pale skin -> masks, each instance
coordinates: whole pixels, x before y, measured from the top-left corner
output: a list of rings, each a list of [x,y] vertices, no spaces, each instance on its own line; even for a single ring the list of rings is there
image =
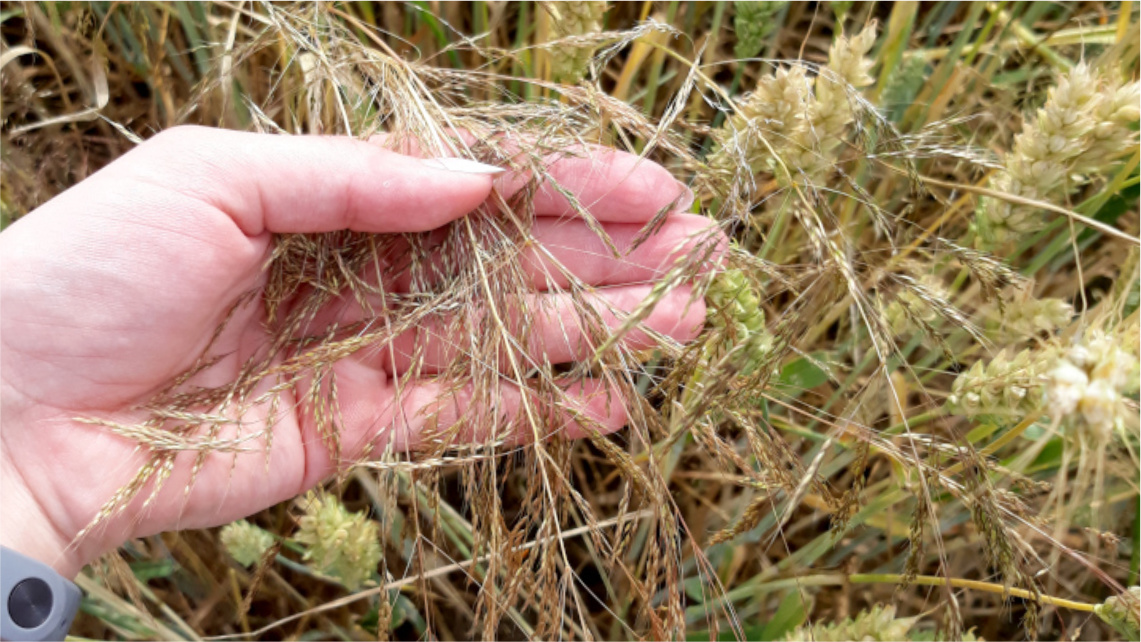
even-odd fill
[[[267,467],[265,453],[212,454],[186,494],[194,453],[183,453],[156,501],[142,510],[142,497],[78,542],[75,537],[146,459],[132,442],[76,418],[99,418],[131,425],[147,417],[138,407],[196,361],[237,297],[264,284],[263,268],[274,234],[343,230],[382,233],[429,231],[469,214],[497,191],[519,184],[516,176],[442,169],[371,143],[345,138],[271,136],[186,127],[162,133],[8,227],[0,236],[0,405],[2,420],[0,464],[1,543],[73,577],[86,564],[130,538],[171,530],[221,525],[296,496],[330,476],[344,462],[385,447],[415,449],[424,428],[423,409],[439,401],[429,362],[424,378],[398,394],[393,380],[409,365],[398,355],[423,342],[430,359],[447,359],[449,339],[428,333],[406,338],[398,351],[376,350],[339,362],[336,371],[345,420],[342,426],[343,462],[334,461],[323,444],[303,403],[284,403],[288,411],[277,419]],[[603,224],[620,249],[628,248],[643,224],[665,207],[677,208],[650,240],[619,258],[612,257],[556,191],[544,188],[536,198],[535,238],[575,277],[598,287],[598,304],[612,324],[639,304],[676,255],[710,233],[708,220],[682,213],[692,196],[659,165],[620,152],[597,149],[552,162],[549,170]],[[566,279],[539,252],[531,263],[536,301],[545,310],[529,350],[535,358],[569,362],[589,355],[561,313],[573,309],[562,294],[548,291]],[[242,363],[267,340],[263,306],[241,307],[211,350],[223,358],[197,382],[217,386],[233,379]],[[662,301],[644,324],[682,343],[695,337],[704,318],[704,306],[682,287]],[[599,430],[616,431],[627,423],[626,403],[594,381],[568,386],[568,398]],[[502,415],[506,420],[519,409],[519,390],[504,382]],[[355,312],[342,306],[328,313],[340,321]],[[581,436],[585,428],[568,420],[566,435]],[[649,342],[643,333],[626,338],[632,348]],[[462,395],[447,402],[457,410],[466,402]],[[257,409],[243,421],[265,419]]]

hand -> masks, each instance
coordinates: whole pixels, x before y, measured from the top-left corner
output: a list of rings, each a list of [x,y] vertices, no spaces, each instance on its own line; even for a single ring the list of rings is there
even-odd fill
[[[263,268],[274,234],[351,230],[376,233],[427,231],[466,215],[490,197],[494,183],[518,185],[518,177],[441,169],[438,165],[349,138],[272,136],[182,127],[164,132],[20,220],[0,235],[0,295],[3,517],[2,544],[51,564],[66,576],[127,539],[172,529],[206,527],[231,521],[302,493],[337,470],[305,407],[286,399],[280,407],[297,408],[275,422],[268,464],[263,453],[210,454],[187,495],[195,453],[181,453],[157,500],[140,511],[148,492],[72,547],[72,539],[147,459],[133,442],[75,418],[92,417],[133,425],[147,416],[139,406],[196,361],[238,297],[264,284]],[[672,213],[654,237],[620,259],[610,258],[601,241],[576,217],[563,196],[545,184],[536,197],[535,238],[575,276],[599,288],[598,304],[612,324],[621,323],[609,310],[630,311],[638,305],[677,255],[710,231],[706,218]],[[671,203],[687,204],[688,191],[659,166],[618,151],[595,150],[588,156],[553,160],[548,171],[601,221],[619,249],[628,248],[645,222]],[[423,412],[441,393],[429,377],[397,393],[392,380],[407,364],[400,359],[371,359],[347,358],[336,365],[345,461],[386,443],[415,448],[423,425]],[[206,386],[234,380],[242,363],[267,340],[263,305],[241,306],[211,349],[222,358],[207,374]],[[693,339],[704,318],[704,306],[682,287],[662,301],[643,325],[681,341]],[[531,348],[539,358],[568,362],[591,354],[572,324],[543,314]],[[606,431],[621,428],[627,419],[624,400],[584,383],[569,391],[577,406]],[[552,309],[573,310],[563,294],[547,293],[546,259],[534,254],[534,288]],[[424,343],[426,355],[446,353],[446,339],[422,332],[408,341]],[[502,417],[509,418],[518,408],[520,391],[504,383]],[[647,342],[645,334],[631,333],[626,342]]]

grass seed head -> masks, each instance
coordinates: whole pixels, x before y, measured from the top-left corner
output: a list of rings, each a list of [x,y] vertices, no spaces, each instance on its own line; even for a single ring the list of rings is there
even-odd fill
[[[1050,373],[1046,392],[1051,413],[1058,418],[1070,418],[1081,430],[1088,430],[1098,437],[1098,442],[1104,442],[1116,427],[1131,417],[1136,418],[1136,412],[1129,407],[1127,397],[1136,392],[1139,364],[1138,359],[1120,347],[1122,341],[1113,335],[1094,330],[1063,353]]]
[[[731,269],[720,273],[714,278],[707,294],[709,304],[709,316],[712,327],[724,329],[726,338],[722,346],[709,356],[714,359],[735,348],[740,351],[740,361],[741,375],[748,376],[769,359],[776,342],[775,337],[767,330],[764,312],[750,282],[740,269]]]
[[[1044,376],[1054,359],[1053,352],[1027,348],[1012,356],[1005,350],[1001,351],[989,362],[977,361],[965,372],[959,375],[952,384],[952,394],[948,397],[947,406],[954,412],[972,418],[985,416],[1010,419],[1023,416],[1040,408],[1043,400]]]
[[[910,640],[909,633],[919,618],[897,618],[895,606],[878,605],[867,610],[861,611],[856,617],[829,624],[820,623],[807,627],[801,627],[788,634],[784,639],[789,642],[808,640],[820,642],[832,642],[865,641],[870,642]]]
[[[1036,298],[1025,296],[1006,305],[1001,315],[1002,337],[1013,340],[1037,337],[1044,333],[1052,335],[1058,330],[1067,326],[1073,318],[1074,314],[1073,306],[1065,300],[1056,298]]]
[[[775,21],[778,14],[787,6],[789,2],[778,1],[764,2],[744,1],[734,2],[734,28],[737,38],[734,52],[738,59],[751,58],[759,54],[767,41],[770,34],[779,26]]]
[[[898,335],[918,329],[916,325],[919,321],[928,327],[940,317],[937,305],[932,304],[937,301],[945,305],[950,295],[941,279],[934,275],[926,274],[918,278],[918,287],[903,287],[899,292],[883,309],[883,316],[894,333]],[[906,282],[911,282],[910,277]]]
[[[1049,90],[1045,104],[1024,125],[1005,161],[1006,170],[991,181],[994,189],[1021,197],[1055,203],[1089,178],[1082,176],[1104,171],[1125,149],[1136,145],[1137,135],[1129,126],[1137,119],[1138,83],[1120,84],[1100,78],[1088,64],[1081,63],[1059,76],[1054,87]],[[1035,232],[1045,225],[1041,211],[1028,205],[1016,204],[994,197],[980,199],[976,226],[981,243],[988,247],[1001,246],[1018,235]]]
[[[591,0],[576,0],[563,2],[543,2],[542,6],[551,15],[551,28],[554,36],[558,38],[567,38],[598,33],[602,30],[602,23],[607,7],[607,2]],[[551,51],[554,77],[562,82],[577,83],[587,75],[594,48],[587,46],[571,46],[555,46]]]
[[[220,539],[226,550],[235,560],[244,566],[249,567],[257,563],[265,553],[274,543],[274,538],[270,533],[258,527],[243,519],[229,524],[222,528],[220,535]]]
[[[1116,630],[1127,640],[1138,639],[1141,626],[1141,587],[1133,586],[1124,593],[1110,597],[1101,604],[1095,607],[1094,611],[1097,616]]]
[[[336,578],[350,590],[356,589],[376,572],[381,556],[378,523],[371,520],[363,513],[349,511],[335,496],[325,494],[309,493],[305,499],[305,514],[299,519],[299,530],[295,539],[306,547],[304,558],[315,569]]]
[[[1091,505],[1135,486],[1135,369],[1125,370],[1086,333],[1068,357],[1071,312],[1061,299],[1010,300],[1008,287],[1023,285],[1027,257],[972,249],[962,218],[974,198],[918,187],[926,175],[967,185],[983,170],[1001,169],[989,187],[1076,208],[1135,141],[1137,84],[1099,77],[1083,66],[1062,74],[1041,109],[1014,127],[1021,137],[1000,164],[978,149],[992,146],[979,122],[996,123],[1021,71],[1036,55],[1072,55],[1078,48],[1055,41],[1012,58],[1012,29],[980,29],[988,10],[959,7],[946,14],[954,31],[919,32],[938,21],[923,7],[912,31],[897,29],[909,3],[896,4],[881,54],[872,55],[875,30],[844,31],[847,2],[814,13],[794,4],[780,14],[786,32],[772,38],[774,4],[739,3],[738,51],[724,35],[723,6],[678,4],[676,24],[719,26],[697,64],[674,28],[642,17],[634,3],[612,5],[605,22],[626,30],[602,33],[602,3],[484,3],[468,14],[445,2],[429,11],[414,3],[354,4],[214,3],[171,12],[156,4],[83,4],[86,28],[62,5],[26,2],[4,16],[5,52],[27,43],[45,53],[5,57],[2,212],[22,213],[128,149],[126,139],[185,121],[290,134],[389,135],[433,155],[463,156],[529,171],[536,178],[508,203],[498,202],[433,235],[312,234],[277,237],[264,299],[275,338],[232,385],[196,389],[190,371],[154,401],[145,426],[104,426],[150,453],[147,465],[105,508],[104,520],[170,477],[176,449],[190,444],[214,457],[233,448],[215,427],[252,429],[233,420],[263,402],[275,417],[295,403],[288,393],[304,380],[316,381],[303,403],[332,457],[341,452],[335,361],[363,351],[378,351],[436,318],[454,318],[461,349],[432,377],[447,389],[473,391],[461,425],[489,438],[469,446],[465,430],[432,431],[421,453],[370,452],[347,479],[345,494],[366,492],[386,522],[380,526],[329,497],[312,497],[300,528],[309,564],[353,587],[367,582],[385,551],[401,563],[411,594],[398,609],[429,623],[421,636],[541,637],[683,637],[686,623],[710,621],[710,638],[764,606],[729,586],[755,573],[810,573],[845,551],[881,551],[896,535],[860,514],[881,498],[912,528],[906,573],[978,577],[996,572],[1007,585],[1033,589],[1034,555],[1059,554],[1050,571],[1091,600],[1102,598],[1081,574],[1098,572],[1122,582],[1124,564],[1090,564],[1080,552],[1048,539],[1039,512],[1061,533],[1083,524]],[[519,247],[535,247],[532,199],[547,171],[541,159],[586,143],[640,152],[694,185],[699,207],[734,237],[733,270],[715,278],[695,276],[702,257],[688,256],[622,324],[632,330],[673,287],[709,280],[707,327],[690,346],[657,337],[653,350],[626,350],[584,299],[580,283],[563,289],[597,349],[589,363],[553,364],[530,358],[514,373],[495,367],[528,341],[526,324],[488,322],[489,306],[529,319]],[[1064,445],[1082,444],[1113,416],[1124,437],[1033,476],[1055,475],[1065,508],[1017,487],[1019,439],[972,461],[968,476],[944,474],[941,457],[975,453],[975,420],[1011,420],[1048,407],[1050,386],[1061,399]],[[573,446],[556,437],[510,446],[492,438],[520,425],[496,412],[504,382],[525,389],[534,414],[524,431],[545,431],[562,396],[557,379],[568,373],[613,383],[630,402],[629,428]],[[97,119],[15,132],[57,113],[75,113],[89,79],[75,77],[55,36],[83,51],[107,51],[111,101]],[[1118,241],[1083,235],[1080,256],[1057,255],[1031,276],[1042,293],[1078,292],[1075,266],[1117,265]],[[987,198],[976,210],[1001,233],[1042,229],[1041,211]],[[311,328],[321,306],[340,299],[375,308],[373,317],[354,327]],[[1082,322],[1100,328],[1097,309],[1110,306],[1117,321],[1136,317],[1136,279],[1129,291],[1083,306]],[[331,635],[363,602],[324,612],[280,636]],[[398,265],[411,271],[411,291],[393,295],[370,278],[374,266]],[[952,632],[982,616],[959,592],[940,597]],[[966,511],[987,555],[944,556],[946,543],[965,536]],[[445,557],[468,562],[479,596],[465,601],[462,576],[434,577]],[[775,543],[755,557],[746,546],[706,547],[689,531]],[[810,383],[768,382],[795,363],[828,372]],[[867,588],[868,599],[922,599],[912,586]],[[1006,349],[953,377],[952,364],[992,345]],[[886,616],[868,636],[919,636]],[[877,565],[894,555],[888,555],[842,553],[853,566]],[[765,46],[780,63],[727,59]],[[959,417],[930,417],[943,394]],[[833,552],[813,563],[802,556],[827,540]],[[740,99],[724,92],[736,76],[752,91]],[[562,526],[584,524],[586,553]],[[889,325],[924,334],[896,345]],[[822,589],[822,597],[852,597],[848,587]],[[209,634],[234,625],[219,618],[202,627]],[[294,614],[290,598],[277,611],[259,620]],[[454,139],[456,127],[475,132],[474,142]],[[829,532],[821,534],[821,506],[831,514]],[[979,337],[971,327],[981,322],[998,331]],[[699,605],[685,596],[696,587],[708,598]],[[405,380],[421,378],[419,353]],[[858,19],[887,12],[860,5]],[[1136,345],[1118,328],[1111,343]],[[581,83],[594,65],[599,83]],[[1031,249],[1050,250],[1057,234]],[[1070,369],[1052,380],[1062,358]]]
[[[838,36],[830,50],[829,62],[812,77],[804,65],[779,68],[759,80],[756,89],[740,101],[725,125],[712,134],[717,144],[707,161],[713,169],[731,173],[745,163],[754,173],[769,173],[784,182],[818,174],[834,166],[836,149],[841,145],[843,135],[855,116],[856,91],[875,82],[868,73],[874,63],[867,55],[875,41],[876,27],[874,23],[855,36]]]

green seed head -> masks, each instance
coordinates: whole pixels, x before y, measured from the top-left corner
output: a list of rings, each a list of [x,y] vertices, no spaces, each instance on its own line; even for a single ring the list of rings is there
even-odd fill
[[[1023,415],[1041,407],[1046,380],[1044,376],[1052,362],[1052,353],[1048,351],[1032,351],[1028,349],[1011,356],[1004,350],[1000,352],[988,363],[977,360],[967,372],[959,375],[952,385],[952,393],[948,398],[948,406],[953,412],[972,418],[980,416],[1010,417]]]
[[[1139,635],[1139,607],[1141,603],[1141,587],[1134,586],[1129,588],[1124,594],[1112,597],[1094,608],[1095,614],[1103,621],[1111,626],[1126,639],[1137,639]]]
[[[607,8],[607,2],[603,1],[546,2],[542,5],[551,14],[551,27],[554,36],[558,39],[597,33],[602,31],[602,21]],[[585,77],[594,51],[593,47],[581,47],[569,46],[557,48],[551,51],[553,75],[561,82],[576,83]]]
[[[757,56],[766,42],[767,38],[778,25],[775,21],[776,17],[788,2],[762,2],[748,1],[746,2],[734,2],[734,27],[737,37],[737,43],[735,47],[735,55],[739,58],[751,58]]]
[[[333,496],[320,496],[310,493],[307,497],[306,513],[300,520],[296,540],[307,547],[304,557],[316,570],[338,579],[350,590],[356,589],[376,571],[381,555],[378,524],[362,513],[350,512]]]
[[[758,297],[744,273],[738,269],[730,269],[718,274],[707,292],[710,324],[716,328],[732,328],[732,332],[726,332],[726,344],[721,346],[719,350],[722,354],[735,348],[744,354],[743,374],[750,374],[765,361],[775,345],[775,339],[767,330],[765,316]]]
[[[249,567],[257,563],[268,549],[274,544],[274,538],[270,533],[256,526],[245,520],[239,520],[223,527],[220,537],[224,547],[231,557],[244,566]]]
[[[863,611],[854,618],[830,624],[817,624],[810,627],[800,627],[786,636],[784,640],[814,640],[819,642],[862,641],[890,641],[907,640],[909,631],[919,618],[896,618],[895,607],[878,605],[869,610]]]

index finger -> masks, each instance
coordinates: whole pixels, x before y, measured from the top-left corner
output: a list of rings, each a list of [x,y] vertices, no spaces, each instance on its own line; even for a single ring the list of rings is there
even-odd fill
[[[538,161],[543,167],[541,176],[533,177],[533,170],[509,171],[495,180],[496,190],[509,200],[534,178],[540,182],[532,199],[536,216],[569,217],[578,215],[580,207],[600,222],[645,224],[666,208],[678,212],[688,211],[693,202],[693,192],[661,165],[631,153],[596,145],[573,145],[563,151],[542,153]],[[521,165],[527,165],[528,147],[542,145],[541,141],[512,136],[478,138],[468,131],[454,130],[451,134],[460,148],[491,148]],[[379,135],[369,140],[406,154],[420,156],[431,156],[415,140]]]
[[[188,195],[229,216],[247,237],[267,233],[314,233],[345,230],[374,233],[420,232],[435,229],[471,212],[487,199],[492,188],[491,168],[465,164],[441,164],[408,157],[350,137],[269,135],[204,127],[181,126],[165,130],[95,175],[99,182],[86,182],[79,187],[88,191],[95,185],[125,177],[181,195]]]

